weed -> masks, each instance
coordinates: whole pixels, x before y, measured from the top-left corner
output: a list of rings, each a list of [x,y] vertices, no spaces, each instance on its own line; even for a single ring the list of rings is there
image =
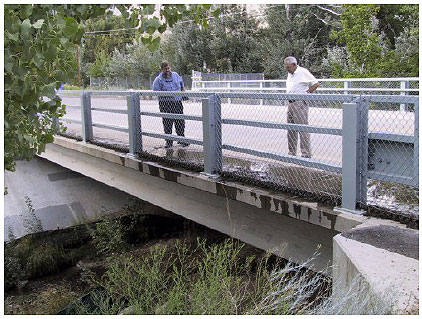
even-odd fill
[[[18,314],[22,315],[33,314],[33,315],[48,314],[52,315],[55,314],[77,297],[77,293],[72,291],[69,286],[58,283],[59,284],[50,284],[43,290],[41,292],[33,293],[27,296],[10,296],[5,299],[5,314]],[[19,301],[23,298],[25,298],[23,302]]]
[[[6,248],[5,252],[4,263],[4,278],[5,292],[17,286],[19,282],[23,280],[27,277],[25,269],[22,266],[19,259],[16,257],[11,255]]]
[[[42,224],[40,220],[36,215],[35,213],[35,209],[33,207],[32,200],[27,196],[24,197],[24,198],[26,206],[27,206],[27,212],[20,214],[21,217],[23,222],[23,225],[26,231],[26,233],[33,233],[42,232],[43,230]]]
[[[64,250],[60,245],[55,245],[51,243],[37,243],[30,234],[26,236],[8,244],[5,249],[5,287],[6,291],[18,285],[19,282],[28,279],[48,275],[57,272],[65,265],[69,264],[70,260],[70,255],[67,255]]]
[[[190,315],[207,314],[249,314],[271,315],[304,314],[343,314],[354,313],[382,314],[391,313],[388,302],[371,296],[363,285],[353,288],[343,296],[331,296],[331,282],[326,276],[310,271],[310,264],[316,256],[299,265],[291,262],[270,262],[272,255],[268,253],[261,257],[251,256],[242,257],[243,245],[232,239],[208,246],[204,240],[198,240],[196,246],[178,241],[172,250],[160,244],[151,247],[149,254],[141,259],[122,256],[115,257],[103,277],[96,282],[103,290],[95,311],[80,308],[78,314],[153,314],[157,315],[180,314]]]
[[[90,234],[93,240],[93,243],[97,250],[97,253],[100,255],[106,254],[123,250],[125,248],[126,244],[124,240],[125,236],[125,231],[119,219],[113,219],[113,217],[107,216],[104,219],[95,224],[95,227],[89,229]]]

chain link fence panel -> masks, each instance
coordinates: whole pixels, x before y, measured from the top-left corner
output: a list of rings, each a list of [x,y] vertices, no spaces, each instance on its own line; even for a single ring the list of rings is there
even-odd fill
[[[368,176],[367,205],[380,208],[382,210],[389,210],[417,216],[419,207],[419,188],[417,179],[419,158],[418,149],[418,114],[419,110],[417,98],[408,96],[366,96],[368,108]],[[402,111],[398,105],[406,105],[406,109]]]
[[[243,182],[247,183],[295,193],[306,198],[311,197],[337,204],[341,201],[341,177],[339,173],[341,169],[342,149],[341,129],[342,125],[342,100],[330,99],[325,101],[321,100],[293,101],[289,102],[289,95],[283,94],[276,94],[276,98],[271,99],[267,98],[264,103],[260,104],[261,96],[255,93],[244,93],[237,103],[221,103],[222,120],[223,166],[223,175],[229,176]],[[289,130],[285,125],[288,121],[289,107],[291,112],[299,111],[302,107],[306,109],[308,122],[304,114],[303,122],[308,130],[298,131]],[[306,147],[301,147],[301,142],[309,138],[311,154],[304,154]],[[289,134],[291,141],[291,146],[296,145],[296,154],[289,153]],[[255,100],[259,102],[253,104],[249,103],[242,104],[241,101]],[[227,93],[226,96],[235,96]]]
[[[173,164],[176,163],[183,167],[202,172],[204,163],[202,142],[203,138],[202,119],[202,102],[200,98],[190,97],[181,97],[180,92],[166,92],[164,96],[158,96],[154,93],[140,93],[141,124],[140,128],[142,136],[142,155],[146,157]],[[156,134],[168,134],[167,138],[162,136]],[[162,116],[165,112],[169,116]]]
[[[81,101],[82,91],[67,91],[65,92],[60,90],[58,93],[62,100],[62,102],[65,106],[66,113],[59,121],[66,130],[61,135],[72,138],[79,140],[82,140],[82,126],[81,105]]]

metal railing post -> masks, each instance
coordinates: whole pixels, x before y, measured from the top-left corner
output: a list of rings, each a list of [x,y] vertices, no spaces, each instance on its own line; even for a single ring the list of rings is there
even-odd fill
[[[361,170],[361,150],[362,146],[361,133],[361,103],[343,103],[343,126],[342,149],[342,208],[352,212],[356,210],[356,204],[361,202],[362,187]]]
[[[127,97],[128,120],[129,140],[129,153],[134,156],[142,151],[142,139],[140,105],[139,93],[135,93],[128,96]]]
[[[60,126],[59,122],[59,118],[57,117],[53,117],[52,120],[52,127],[54,131],[54,134],[57,134],[59,130]]]
[[[347,89],[351,88],[351,81],[344,81],[344,90],[345,88],[344,94],[349,94],[349,91]]]
[[[419,185],[419,102],[414,103],[414,152],[413,165],[414,185]]]
[[[400,89],[403,90],[409,89],[410,85],[408,80],[405,80],[400,82]],[[408,111],[409,109],[409,104],[400,104],[400,111]],[[403,96],[408,95],[408,92],[404,91],[401,91],[400,94],[401,95]]]
[[[218,174],[221,170],[222,166],[222,150],[221,127],[221,104],[219,96],[214,93],[211,97],[202,99],[203,134],[204,163],[204,170],[205,174],[212,175]]]
[[[82,132],[82,136],[83,142],[92,141],[93,139],[92,113],[91,108],[91,93],[89,92],[83,92],[81,98],[81,112]]]
[[[260,82],[260,90],[261,88],[260,93],[264,92],[262,90],[263,86],[263,82]],[[263,103],[263,99],[260,99],[260,104],[262,107]]]
[[[227,85],[228,89],[229,89],[228,91],[230,94],[231,90],[231,86],[232,88],[231,82],[228,82]],[[228,104],[231,104],[231,98],[228,98]]]

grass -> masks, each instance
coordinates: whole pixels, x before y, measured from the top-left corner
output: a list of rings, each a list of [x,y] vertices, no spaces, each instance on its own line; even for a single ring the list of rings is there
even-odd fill
[[[100,292],[93,293],[92,299],[96,307],[89,307],[81,302],[74,304],[76,314],[103,314],[114,315],[118,314],[155,315],[235,315],[239,314],[256,315],[328,314],[361,313],[377,314],[382,313],[389,313],[389,304],[373,298],[365,292],[367,288],[360,284],[360,289],[353,288],[340,298],[331,297],[331,283],[329,279],[306,268],[312,260],[299,265],[290,262],[284,263],[280,260],[274,261],[274,256],[267,254],[260,256],[248,256],[243,253],[244,246],[237,241],[230,239],[218,244],[207,245],[205,241],[198,239],[196,245],[180,241],[171,249],[163,245],[154,245],[145,257],[139,258],[131,256],[120,256],[114,258],[105,274],[99,279],[91,278],[97,286],[102,288]]]
[[[10,296],[5,299],[5,314],[34,315],[51,314],[55,314],[62,309],[76,298],[79,297],[77,293],[71,290],[69,286],[59,283],[48,285],[45,289],[38,293],[33,293],[28,296]]]
[[[314,314],[324,315],[339,314],[392,314],[392,301],[384,296],[376,298],[369,291],[369,287],[358,278],[354,279],[348,289],[333,287],[329,278],[309,270],[315,256],[299,265],[277,257],[269,252],[248,249],[244,244],[232,238],[210,242],[204,239],[167,241],[168,245],[158,243],[146,249],[130,251],[131,246],[124,240],[127,233],[136,223],[136,217],[127,225],[119,218],[106,218],[96,223],[89,232],[92,238],[90,245],[96,248],[92,254],[106,257],[106,270],[99,275],[88,269],[82,269],[81,280],[96,288],[91,294],[74,302],[67,308],[72,314],[89,315],[114,315],[118,314],[153,315],[281,315]],[[10,288],[29,278],[58,271],[64,262],[74,261],[81,257],[49,242],[35,243],[30,235],[5,246],[5,286]],[[25,307],[15,311],[16,303],[9,302],[11,297],[5,300],[5,308],[9,307],[7,313],[34,314],[55,314],[78,296],[66,288],[60,294],[57,287],[50,285],[36,297],[28,296],[34,307]]]

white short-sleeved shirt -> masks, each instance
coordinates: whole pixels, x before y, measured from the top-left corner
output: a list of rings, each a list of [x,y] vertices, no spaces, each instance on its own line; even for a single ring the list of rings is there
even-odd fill
[[[286,84],[286,93],[302,93],[300,94],[306,93],[309,87],[318,82],[315,77],[311,74],[309,70],[298,65],[293,74],[288,73]]]

